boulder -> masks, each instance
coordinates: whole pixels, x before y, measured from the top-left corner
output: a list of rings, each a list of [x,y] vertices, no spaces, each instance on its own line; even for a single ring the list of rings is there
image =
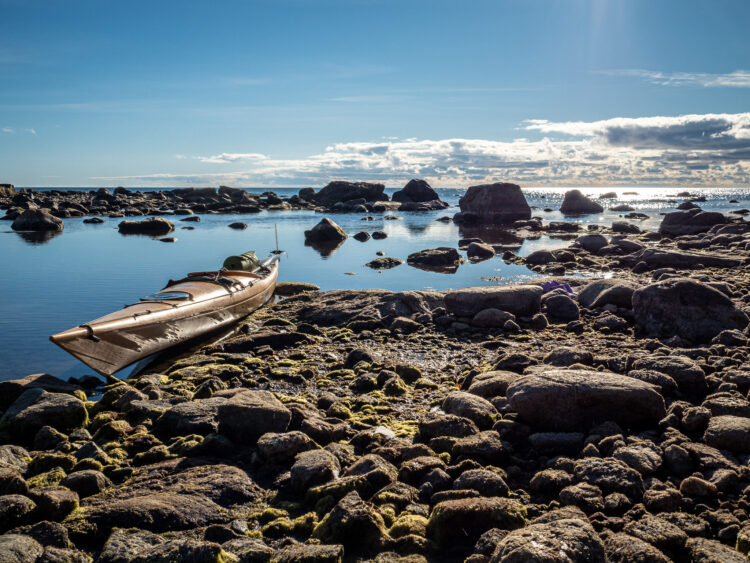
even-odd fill
[[[334,222],[328,218],[323,218],[318,224],[311,229],[304,232],[306,242],[313,243],[336,243],[345,240],[347,236],[343,229]]]
[[[604,545],[594,529],[586,519],[563,519],[542,523],[533,523],[525,528],[513,531],[503,538],[498,544],[491,558],[490,563],[548,562],[559,561],[583,563],[607,563]]]
[[[44,211],[37,209],[27,209],[15,218],[12,224],[11,228],[16,231],[64,231],[64,225],[62,220]]]
[[[602,213],[604,210],[602,206],[584,195],[578,190],[572,190],[565,193],[563,201],[560,210],[563,214],[568,215]]]
[[[121,234],[140,234],[154,236],[160,236],[168,234],[174,230],[174,224],[166,219],[159,217],[152,217],[141,221],[129,220],[122,221],[118,225],[118,229]]]
[[[704,441],[710,446],[720,449],[742,454],[746,454],[750,453],[750,418],[738,416],[725,415],[723,416],[715,416],[710,419],[709,423],[704,435]]]
[[[433,249],[428,249],[409,254],[406,261],[410,265],[421,269],[443,271],[450,270],[455,271],[458,267],[461,259],[460,255],[456,249],[451,247],[440,247]]]
[[[392,201],[403,202],[427,202],[441,199],[437,193],[426,181],[419,179],[411,179],[402,189],[395,192],[392,196]]]
[[[0,410],[6,410],[26,389],[39,388],[51,392],[72,394],[75,391],[82,389],[78,386],[64,381],[58,378],[48,374],[33,374],[22,378],[0,382]]]
[[[388,197],[384,192],[385,185],[381,184],[362,182],[332,181],[318,192],[313,195],[306,191],[304,195],[305,199],[311,198],[317,203],[322,205],[331,206],[340,201],[347,201],[357,199],[363,199],[366,201],[388,201]]]
[[[236,394],[225,403],[220,405],[218,411],[219,432],[237,443],[254,444],[260,436],[268,432],[284,432],[288,426],[291,419],[291,413],[270,391],[254,390],[248,390]]]
[[[494,184],[471,186],[459,200],[461,212],[456,214],[453,220],[457,223],[475,223],[508,224],[517,220],[530,219],[531,215],[531,210],[519,186],[511,183],[496,183]]]
[[[7,410],[0,421],[0,424],[15,436],[21,439],[30,440],[45,425],[67,433],[87,423],[88,417],[84,403],[71,395],[60,393],[50,393],[38,388],[25,390]]]
[[[221,507],[203,495],[166,493],[148,494],[125,499],[115,499],[86,511],[88,519],[96,528],[98,534],[105,536],[113,528],[138,528],[158,533],[188,529],[223,521],[226,517],[222,513]]]
[[[15,189],[13,185],[11,184],[0,184],[0,197],[11,197],[15,195]]]
[[[728,219],[722,213],[704,211],[698,208],[694,208],[683,211],[668,213],[664,216],[659,228],[659,233],[668,236],[679,236],[706,232],[715,225],[727,223]]]
[[[508,371],[489,371],[477,375],[473,379],[468,389],[469,393],[482,397],[488,400],[498,396],[505,396],[508,385],[522,376],[516,373]]]
[[[578,237],[575,241],[576,245],[591,253],[595,253],[609,244],[607,238],[600,234],[587,234]]]
[[[492,308],[507,312],[517,316],[531,316],[541,310],[542,287],[530,286],[480,287],[471,287],[447,292],[444,298],[446,310],[453,315],[460,317],[473,317],[482,310]]]
[[[44,551],[43,547],[36,541],[30,537],[18,534],[5,534],[0,536],[0,560],[4,563],[35,563],[42,555]]]
[[[526,523],[526,509],[520,502],[506,498],[492,497],[477,497],[442,501],[435,505],[430,514],[426,531],[427,537],[443,549],[459,546],[472,546],[485,531],[494,528],[506,530],[514,530],[523,527]]]
[[[603,279],[588,283],[579,293],[578,298],[579,303],[584,307],[593,308],[603,307],[604,305],[611,304],[628,309],[632,308],[632,295],[637,287],[634,283],[626,280],[608,279]]]
[[[636,322],[648,336],[663,338],[678,336],[692,342],[710,341],[713,337],[725,330],[743,330],[748,323],[748,316],[736,307],[732,300],[715,288],[688,278],[673,278],[646,286],[634,292],[632,298],[633,310]]]
[[[403,261],[397,258],[389,257],[381,257],[373,260],[367,263],[366,262],[366,266],[372,269],[379,270],[394,268],[404,263]]]
[[[487,308],[476,313],[471,320],[471,326],[482,328],[500,328],[504,326],[507,321],[515,319],[513,314],[495,308]]]
[[[352,491],[342,498],[314,529],[312,536],[324,543],[343,544],[347,554],[379,551],[388,539],[383,520],[378,511],[369,503],[362,500],[356,491]]]
[[[631,372],[637,372],[642,373],[644,370],[664,374],[672,378],[682,392],[692,395],[700,395],[706,392],[706,381],[705,374],[698,364],[692,359],[682,356],[675,356],[651,355],[636,359],[632,364],[628,376],[635,377]]]
[[[326,450],[312,450],[298,454],[291,470],[291,484],[293,489],[300,493],[304,493],[310,488],[330,481],[337,478],[341,469],[339,462],[333,454]]]
[[[477,242],[471,242],[467,249],[467,255],[473,262],[489,259],[495,256],[494,248],[491,245]]]
[[[614,221],[612,224],[612,231],[616,233],[637,234],[641,232],[641,229],[637,225],[630,223],[626,221]]]
[[[635,379],[611,373],[582,370],[547,369],[542,372],[521,377],[509,385],[506,394],[512,409],[537,429],[562,431],[584,429],[596,423],[611,420],[625,426],[645,426],[659,421],[665,414],[664,400],[653,386]]]
[[[446,413],[470,419],[481,429],[486,429],[491,427],[497,414],[495,407],[487,400],[477,395],[461,391],[452,391],[443,401],[442,408]]]
[[[566,322],[578,319],[580,315],[579,306],[566,294],[552,295],[543,300],[546,308],[548,317],[552,320]]]

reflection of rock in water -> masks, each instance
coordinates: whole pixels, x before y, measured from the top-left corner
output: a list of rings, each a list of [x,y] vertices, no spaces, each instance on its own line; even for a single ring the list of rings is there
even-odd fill
[[[437,273],[452,274],[456,273],[459,266],[458,264],[446,266],[441,266],[424,264],[408,263],[411,266],[424,271],[434,272]]]
[[[339,240],[335,241],[318,241],[320,242],[306,241],[304,246],[309,246],[316,250],[322,257],[328,257],[332,255],[344,242],[344,240]]]
[[[417,223],[417,224],[406,222],[405,225],[409,232],[413,234],[421,234],[425,233],[430,225],[428,224],[421,224]]]
[[[61,234],[61,231],[25,231],[23,232],[18,232],[19,236],[28,243],[34,245],[43,244],[47,242]]]
[[[459,230],[460,238],[477,238],[486,243],[504,248],[520,248],[524,239],[506,228],[490,225],[460,225]]]

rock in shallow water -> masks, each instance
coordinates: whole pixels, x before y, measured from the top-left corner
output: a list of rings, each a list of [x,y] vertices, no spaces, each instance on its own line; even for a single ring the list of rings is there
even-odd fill
[[[28,209],[15,218],[11,226],[14,231],[64,231],[64,224],[62,220],[44,211],[36,209]]]
[[[531,215],[531,210],[519,186],[511,183],[497,183],[495,184],[471,186],[459,200],[461,212],[455,215],[454,221],[458,223],[475,223],[508,224],[518,220],[529,219]]]
[[[665,406],[663,398],[651,385],[634,379],[612,373],[582,370],[549,369],[542,373],[521,377],[508,386],[507,395],[511,408],[536,428],[554,430],[566,430],[585,429],[594,423],[610,420],[628,426],[642,426],[659,421],[665,414]]]

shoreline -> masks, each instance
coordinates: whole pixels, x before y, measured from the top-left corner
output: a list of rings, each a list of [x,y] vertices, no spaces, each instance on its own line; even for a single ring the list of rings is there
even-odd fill
[[[520,256],[497,248],[506,262],[523,264],[544,277],[521,284],[436,291],[337,290],[321,292],[288,282],[277,289],[288,297],[245,318],[237,335],[152,365],[135,377],[106,386],[97,402],[88,401],[81,382],[36,376],[0,383],[4,414],[0,424],[1,547],[65,560],[136,561],[189,559],[201,561],[378,561],[483,563],[548,558],[563,552],[571,561],[637,560],[744,561],[750,542],[750,223],[708,212],[686,210],[665,215],[658,233],[625,226],[589,229],[522,218],[512,225],[521,241],[549,232],[572,240],[568,247]],[[407,261],[420,267],[451,267],[459,252],[451,249],[426,249]],[[470,259],[496,251],[486,237],[459,242]],[[609,279],[585,279],[568,275],[578,268],[613,274]]]

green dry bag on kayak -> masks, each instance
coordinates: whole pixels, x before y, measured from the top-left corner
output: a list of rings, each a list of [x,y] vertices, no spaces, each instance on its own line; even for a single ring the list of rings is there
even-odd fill
[[[254,251],[249,251],[239,255],[230,256],[223,262],[223,268],[228,270],[243,271],[251,272],[259,267],[260,261]]]

